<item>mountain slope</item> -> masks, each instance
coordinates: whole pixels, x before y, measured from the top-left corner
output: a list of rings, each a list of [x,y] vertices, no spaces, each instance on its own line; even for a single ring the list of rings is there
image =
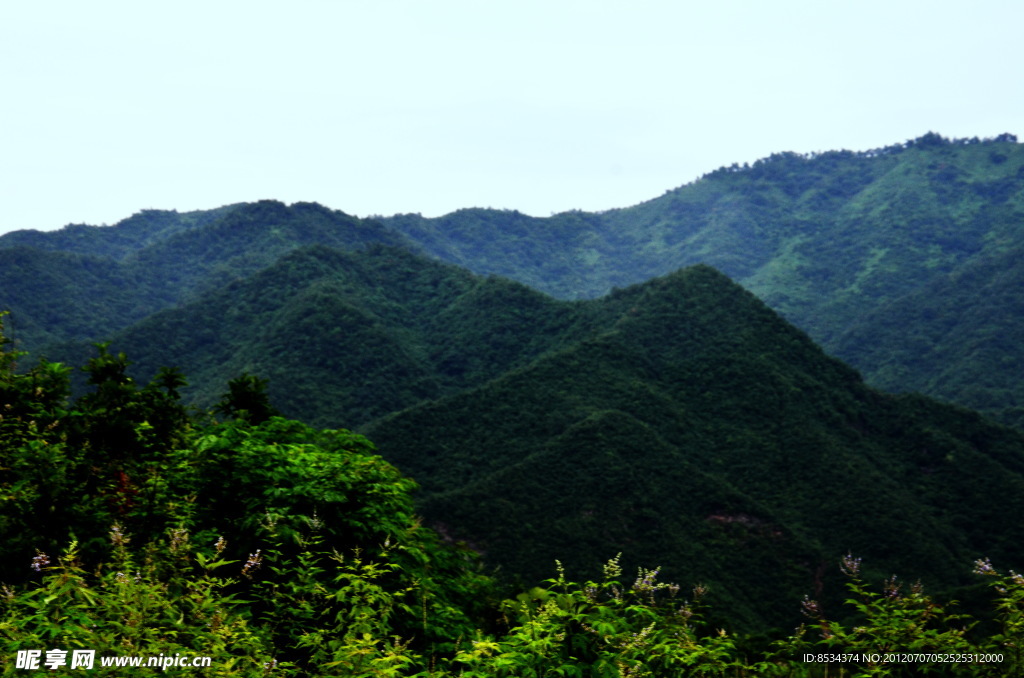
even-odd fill
[[[875,369],[856,358],[864,352],[850,345],[855,337],[887,336],[878,350],[897,355],[914,355],[913,347],[898,334],[883,329],[904,323],[907,295],[919,294],[937,281],[972,266],[974,274],[958,276],[960,301],[980,300],[989,284],[1003,275],[1006,252],[1024,243],[1024,150],[1010,134],[989,141],[965,140],[952,142],[931,133],[906,144],[859,153],[844,151],[808,156],[777,154],[746,167],[724,168],[641,205],[595,214],[572,212],[541,218],[491,210],[463,210],[434,220],[406,214],[384,220],[433,255],[479,272],[504,274],[561,298],[588,298],[696,263],[709,263],[749,289],[831,351],[841,353],[873,380]],[[928,393],[997,415],[1006,407],[1024,407],[1024,386],[1006,390],[933,387],[931,374],[912,358],[893,366]],[[947,367],[953,383],[967,384],[974,371],[999,371],[1002,354],[970,365],[959,360]],[[1007,333],[1007,315],[989,307],[991,312],[974,317],[988,333]],[[935,311],[955,317],[964,307],[949,302]],[[1009,360],[1024,360],[1023,348],[1010,348]],[[891,380],[876,383],[892,389]]]
[[[396,410],[485,382],[560,343],[579,321],[571,303],[555,301],[520,284],[496,278],[486,278],[394,248],[375,246],[354,253],[317,246],[295,251],[254,276],[205,294],[179,307],[157,313],[113,336],[112,348],[131,356],[138,379],[150,379],[162,365],[177,365],[197,384],[185,392],[193,401],[206,407],[215,403],[228,380],[245,371],[269,378],[273,402],[287,415],[325,426],[356,426]],[[84,344],[71,352],[56,355],[66,362],[83,361]]]
[[[835,355],[859,367],[868,381],[880,388],[892,391],[917,391],[947,400],[968,402],[1007,423],[1024,429],[1024,403],[1021,399],[1021,375],[1024,364],[1020,349],[1024,341],[1024,248],[1016,247],[1000,254],[978,259],[879,309],[864,314],[834,342]]]
[[[949,587],[964,583],[968,562],[984,553],[1016,560],[1023,555],[1014,543],[1024,532],[1009,516],[1015,512],[987,501],[992,491],[1024,509],[1024,439],[968,413],[929,402],[882,395],[864,386],[853,371],[826,356],[803,335],[714,270],[698,266],[620,293],[594,312],[621,314],[612,327],[479,387],[393,415],[364,428],[387,458],[422,484],[424,516],[454,539],[463,539],[502,566],[529,579],[546,576],[555,557],[585,572],[622,550],[634,564],[657,562],[671,579],[711,582],[726,607],[752,620],[793,621],[783,601],[824,584],[821,573],[849,550],[882,571],[927,572],[926,583]]]
[[[64,342],[100,340],[148,315],[257,272],[293,249],[312,244],[325,244],[345,249],[358,249],[371,244],[411,246],[406,239],[374,221],[359,219],[312,204],[300,203],[288,206],[272,200],[197,213],[143,212],[111,228],[69,227],[53,233],[17,232],[0,237],[0,299],[0,307],[15,312],[22,330],[17,338],[22,347],[43,354],[45,347]]]
[[[528,583],[550,575],[554,557],[589,577],[597,565],[623,550],[627,564],[662,564],[669,580],[710,583],[724,611],[756,623],[794,623],[792,601],[822,586],[824,601],[839,594],[828,574],[839,557],[851,550],[879,575],[912,571],[931,585],[954,587],[965,583],[966,564],[980,556],[1017,561],[1024,529],[1014,517],[1024,508],[1024,438],[970,413],[919,398],[882,395],[748,292],[708,266],[693,267],[589,301],[558,301],[505,279],[484,277],[389,246],[343,251],[317,246],[294,251],[259,273],[152,316],[115,336],[111,350],[128,352],[138,380],[148,379],[162,365],[177,365],[195,381],[188,397],[207,407],[217,400],[227,381],[245,370],[270,379],[270,400],[286,414],[323,426],[359,427],[378,443],[382,454],[422,485],[421,508],[430,524],[486,553],[489,562]]]
[[[23,246],[0,249],[0,310],[11,310],[10,332],[20,348],[38,348],[69,340],[99,340],[115,326],[127,326],[142,319],[151,312],[150,306],[139,302],[148,295],[144,292],[146,285],[136,271],[127,270],[108,259],[90,255],[61,252],[50,252]]]
[[[13,309],[20,320],[19,345],[37,353],[56,342],[100,340],[148,315],[255,272],[294,248],[319,243],[346,250],[376,243],[409,248],[480,273],[503,275],[563,299],[589,298],[697,263],[711,264],[745,286],[824,346],[862,370],[870,382],[895,391],[913,388],[1017,423],[1024,404],[1024,381],[1008,385],[998,375],[1024,360],[1024,342],[1006,342],[999,353],[950,345],[940,353],[950,364],[919,359],[917,335],[933,330],[889,331],[904,324],[907,309],[945,279],[956,280],[957,292],[929,300],[933,313],[951,319],[973,306],[972,324],[988,336],[1013,335],[1013,318],[982,299],[999,283],[1024,239],[1024,150],[1013,136],[951,141],[932,133],[905,143],[864,152],[838,151],[809,155],[780,153],[746,166],[724,167],[641,205],[599,213],[570,212],[540,219],[512,211],[466,209],[434,219],[403,214],[378,221],[357,219],[311,204],[284,205],[270,201],[184,214],[147,210],[110,229],[76,226],[53,233],[18,232],[0,238],[0,307]],[[35,317],[47,303],[55,307],[45,320]],[[883,371],[871,354],[890,355]],[[67,253],[95,259],[67,259]]]

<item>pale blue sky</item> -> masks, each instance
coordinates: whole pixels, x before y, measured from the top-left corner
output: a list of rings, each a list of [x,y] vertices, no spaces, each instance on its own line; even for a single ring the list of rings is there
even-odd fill
[[[1024,2],[931,2],[659,1],[326,0],[157,2],[7,2],[0,13],[0,65],[4,95],[0,107],[0,232],[22,228],[54,229],[69,223],[113,223],[143,208],[191,210],[265,198],[313,201],[360,216],[416,211],[431,217],[470,206],[509,208],[540,216],[569,209],[599,210],[637,204],[723,165],[754,160],[778,151],[863,150],[899,142],[933,131],[953,137],[1024,134],[1024,84],[1021,78]]]

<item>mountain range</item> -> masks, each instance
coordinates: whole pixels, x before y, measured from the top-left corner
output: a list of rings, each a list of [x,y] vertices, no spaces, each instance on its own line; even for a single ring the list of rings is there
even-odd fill
[[[181,367],[192,384],[183,391],[198,406],[213,406],[228,380],[246,372],[268,379],[270,400],[283,414],[320,426],[354,428],[370,436],[385,457],[420,483],[420,510],[447,538],[468,543],[512,578],[528,582],[550,575],[555,557],[585,574],[622,550],[625,564],[662,564],[670,579],[708,582],[729,614],[753,624],[789,622],[793,600],[808,591],[837,596],[831,564],[850,551],[879,573],[904,572],[946,589],[962,586],[974,557],[1021,561],[1024,435],[965,408],[972,407],[1011,424],[1021,423],[1021,216],[1024,209],[1024,155],[1015,139],[951,141],[930,134],[906,144],[862,153],[781,154],[747,167],[724,168],[645,204],[598,214],[573,212],[540,219],[509,211],[465,210],[433,220],[414,215],[363,220],[313,204],[266,201],[192,213],[145,211],[113,227],[72,226],[52,233],[16,232],[0,237],[0,306],[12,310],[8,329],[23,349],[80,365],[100,339],[127,353],[140,382],[166,364]],[[960,405],[897,393],[916,390]]]
[[[65,342],[89,342],[112,335],[160,309],[171,307],[258,271],[294,248],[317,244],[351,250],[374,243],[397,246],[480,273],[505,276],[561,299],[586,299],[697,263],[709,264],[750,290],[832,353],[858,369],[869,383],[891,391],[916,391],[982,411],[1007,423],[1020,425],[1024,417],[1022,330],[1021,242],[1024,225],[1024,152],[1011,134],[985,140],[948,140],[931,133],[909,142],[863,152],[837,151],[808,156],[782,152],[750,165],[723,168],[641,205],[600,213],[568,212],[541,219],[512,211],[468,209],[431,220],[414,214],[362,220],[306,202],[288,206],[270,201],[188,213],[146,210],[112,227],[70,226],[55,232],[19,231],[0,236],[0,305],[12,310],[15,336],[23,347],[40,353]]]

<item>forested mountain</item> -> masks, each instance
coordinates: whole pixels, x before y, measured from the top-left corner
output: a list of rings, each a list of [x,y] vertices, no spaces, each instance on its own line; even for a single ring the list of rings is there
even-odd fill
[[[428,520],[514,573],[538,578],[557,556],[571,569],[589,573],[605,557],[623,551],[631,564],[658,561],[669,578],[707,582],[730,614],[758,622],[784,620],[783,592],[827,587],[827,564],[851,550],[885,571],[917,571],[932,585],[956,586],[968,575],[962,568],[921,564],[958,563],[983,551],[1018,560],[1024,529],[1015,518],[1024,500],[1024,436],[989,424],[975,414],[916,397],[884,395],[865,386],[854,371],[828,357],[805,336],[712,268],[694,267],[588,303],[583,309],[610,320],[599,330],[481,386],[392,415],[365,428],[385,456],[423,485],[421,506]]]
[[[45,250],[112,258],[120,261],[141,249],[186,231],[208,225],[234,210],[238,206],[232,205],[215,209],[181,213],[171,210],[145,209],[113,226],[93,226],[82,224],[72,224],[54,232],[42,232],[30,230],[15,231],[0,236],[0,242],[5,248],[22,246]]]
[[[214,412],[189,412],[180,400],[181,373],[166,368],[145,386],[128,377],[126,358],[101,350],[84,365],[91,389],[79,399],[68,399],[68,367],[46,361],[17,370],[24,354],[10,350],[0,314],[0,527],[2,594],[0,598],[0,674],[70,667],[116,676],[127,666],[192,666],[196,675],[225,676],[508,678],[514,676],[747,676],[910,675],[890,668],[987,678],[1021,673],[1024,579],[985,558],[975,560],[967,613],[933,592],[876,571],[852,553],[819,568],[798,606],[794,598],[769,611],[793,577],[777,579],[773,597],[758,597],[779,566],[818,549],[788,524],[766,523],[767,505],[787,493],[774,486],[761,504],[676,452],[624,412],[606,411],[576,427],[573,444],[512,466],[475,513],[491,513],[495,528],[525,514],[547,521],[554,540],[565,536],[565,500],[589,502],[582,519],[608,519],[601,547],[667,536],[666,522],[686,523],[676,538],[693,552],[695,539],[707,539],[695,562],[723,554],[727,562],[713,582],[679,586],[658,567],[624,570],[625,557],[610,557],[597,577],[582,579],[561,563],[553,562],[553,576],[525,591],[510,590],[480,570],[475,554],[449,540],[454,523],[437,523],[446,540],[414,514],[414,483],[377,455],[370,440],[346,430],[320,430],[273,415],[258,380],[235,379]],[[707,313],[706,302],[757,315],[758,306],[710,269],[695,269],[661,281],[653,296],[672,290],[689,294],[657,309],[657,319]],[[944,431],[979,445],[975,462],[998,464],[1005,443],[1018,447],[1020,435],[976,426],[971,416],[947,418]],[[770,315],[739,344],[781,332],[769,360],[783,371],[807,339]],[[752,617],[782,618],[799,606],[809,620],[793,629],[748,628]],[[805,376],[849,378],[849,371],[818,353]],[[826,576],[838,564],[850,600],[833,606]],[[989,531],[1004,529],[997,521],[972,538],[1001,554],[1012,551]],[[950,499],[975,500],[977,492],[957,476],[946,490]],[[953,521],[923,518],[911,509],[914,531]],[[830,528],[856,527],[864,507],[853,504],[849,517]],[[610,350],[591,357],[599,375],[608,373]],[[890,490],[902,484],[896,466],[880,479]],[[810,469],[797,469],[791,491],[800,491]],[[876,490],[856,499],[875,501],[888,493]],[[827,662],[807,660],[808,653],[829,653]],[[653,464],[665,475],[660,480],[644,474]],[[692,335],[689,348],[712,357]],[[845,479],[859,474],[855,464],[842,469]],[[510,536],[497,532],[485,537],[492,544]],[[536,514],[543,501],[554,520]],[[935,562],[915,566],[934,575]],[[751,484],[738,468],[736,485]],[[815,479],[837,488],[835,476]],[[712,506],[705,530],[699,517]],[[990,518],[975,509],[964,518]],[[482,475],[456,465],[459,475]],[[1001,534],[1019,544],[1014,529]],[[631,314],[643,329],[645,314]],[[890,659],[894,646],[908,651]],[[533,536],[533,524],[517,526]]]
[[[1024,247],[1017,246],[1002,252],[977,259],[878,309],[866,312],[834,341],[834,353],[859,368],[873,385],[889,391],[919,391],[950,401],[967,403],[984,411],[997,414],[1004,422],[1024,429],[1024,404],[1019,400],[1024,363],[1020,347],[1024,339]]]
[[[159,310],[188,299],[202,291],[216,289],[270,265],[282,255],[301,246],[318,243],[356,249],[371,243],[409,245],[405,238],[373,221],[359,219],[313,204],[299,203],[289,206],[273,201],[260,202],[180,215],[173,212],[145,211],[112,227],[70,226],[54,233],[16,232],[0,236],[0,307],[14,312],[14,336],[22,347],[38,351],[65,341],[96,341]]]
[[[582,579],[621,550],[625,567],[661,565],[669,579],[710,585],[710,599],[738,626],[794,624],[795,601],[809,592],[829,606],[843,596],[832,564],[849,551],[864,558],[866,574],[877,578],[901,571],[945,592],[969,584],[966,563],[983,556],[1012,564],[1024,558],[1024,435],[965,409],[891,391],[922,390],[1021,423],[1023,157],[1014,139],[953,143],[931,134],[911,143],[864,153],[781,154],[747,167],[726,168],[642,205],[598,214],[566,213],[545,219],[491,210],[465,210],[440,218],[360,219],[313,204],[266,201],[200,213],[143,212],[112,228],[72,227],[51,234],[15,233],[0,238],[0,303],[18,346],[68,364],[86,364],[100,339],[111,343],[87,368],[81,417],[61,406],[63,370],[46,363],[26,378],[8,368],[3,379],[26,404],[26,414],[0,420],[19,447],[17,463],[1,465],[0,483],[26,507],[0,519],[0,527],[21,539],[38,503],[44,520],[61,527],[59,499],[35,475],[31,493],[21,477],[35,454],[79,454],[55,460],[93,482],[96,515],[110,515],[109,495],[148,496],[145,521],[169,520],[152,503],[161,490],[159,421],[145,413],[156,403],[176,417],[174,447],[186,463],[228,474],[252,432],[232,429],[219,444],[196,438],[182,402],[224,414],[227,383],[244,373],[268,380],[269,405],[312,426],[353,428],[372,437],[387,460],[421,484],[418,508],[446,540],[467,543],[506,579],[532,586],[559,558]],[[97,467],[89,450],[44,427],[50,419],[74,431],[90,420],[97,449],[118,448],[113,439],[147,447],[131,468],[146,484],[126,485],[109,458]],[[198,524],[218,520],[210,507],[186,508],[189,488],[209,483],[180,469],[183,495],[175,510]],[[252,449],[268,479],[281,453],[270,436]],[[277,422],[267,430],[296,446],[324,436]],[[102,422],[124,417],[132,423],[111,433]],[[55,392],[38,403],[33,378]],[[99,530],[86,505],[74,518]],[[315,517],[315,500],[302,498],[302,516]],[[161,367],[180,367],[190,384]]]
[[[558,301],[509,280],[481,276],[385,245],[350,253],[318,246],[295,251],[260,273],[158,314],[116,335],[110,349],[131,355],[138,380],[149,380],[167,363],[183,368],[197,386],[181,391],[206,408],[214,405],[230,379],[246,371],[269,379],[269,396],[282,413],[322,426],[359,428],[377,442],[384,456],[421,484],[420,505],[430,525],[486,554],[487,562],[526,584],[548,575],[554,558],[590,577],[598,564],[622,551],[627,565],[657,562],[671,579],[708,582],[721,609],[750,626],[793,621],[790,601],[816,586],[830,596],[840,592],[828,564],[852,550],[881,571],[913,571],[934,587],[957,587],[968,577],[961,564],[983,555],[1014,562],[1024,527],[1013,518],[1024,504],[1024,437],[986,422],[978,415],[917,398],[885,395],[864,385],[856,372],[831,357],[752,295],[709,266],[693,267],[592,300]]]
[[[404,407],[485,381],[541,352],[557,341],[559,325],[572,321],[550,310],[565,305],[510,281],[480,278],[462,269],[432,262],[399,249],[379,247],[353,254],[319,247],[297,251],[262,273],[188,305],[156,315],[119,336],[114,346],[125,348],[137,359],[141,375],[153,374],[160,364],[175,358],[207,389],[198,393],[197,401],[208,404],[227,378],[244,371],[269,377],[273,402],[287,414],[325,425],[357,425]],[[519,322],[521,314],[532,311],[528,322]]]
[[[562,298],[588,298],[699,262],[712,265],[746,287],[832,352],[863,371],[869,382],[900,390],[915,388],[1016,422],[1024,402],[1024,390],[976,381],[974,376],[1006,369],[995,356],[937,345],[935,332],[906,330],[906,307],[932,286],[957,287],[957,295],[931,299],[933,312],[954,319],[1005,281],[1005,264],[1021,258],[1024,241],[1024,150],[1010,134],[991,140],[949,140],[930,134],[906,143],[865,152],[838,151],[806,156],[782,152],[748,166],[725,167],[641,205],[595,214],[571,212],[540,219],[508,211],[471,209],[432,219],[406,214],[383,220],[436,256],[479,272],[505,275]],[[1015,318],[1010,310],[984,302],[972,318],[982,333],[1009,335]],[[885,355],[888,359],[860,362],[867,351]],[[1014,363],[1021,365],[1023,349],[1011,349]],[[940,371],[947,375],[939,385],[933,376]],[[956,357],[952,364],[940,362],[939,357]],[[908,376],[905,383],[888,375]]]
[[[229,379],[246,371],[269,379],[271,400],[283,413],[322,426],[356,426],[408,406],[481,384],[563,343],[583,321],[574,303],[557,301],[510,280],[477,276],[463,269],[433,261],[399,248],[376,245],[356,253],[316,246],[296,250],[259,273],[203,295],[179,307],[162,311],[113,336],[112,349],[131,355],[137,377],[146,381],[170,363],[188,372],[195,386],[183,390],[193,402],[211,407]],[[83,361],[92,350],[82,343],[54,349],[53,356],[70,363]]]
[[[0,306],[15,311],[12,326],[20,346],[39,352],[60,342],[97,340],[143,319],[149,314],[251,274],[295,248],[318,243],[350,250],[374,243],[404,247],[477,272],[513,278],[561,299],[589,298],[697,263],[712,265],[760,297],[832,353],[859,369],[869,383],[894,391],[918,390],[1020,425],[1024,388],[1016,375],[1024,357],[1012,301],[1019,293],[1012,270],[1024,253],[1024,152],[1011,134],[988,140],[949,140],[930,134],[906,143],[864,152],[836,151],[808,156],[782,152],[750,165],[725,167],[641,205],[599,213],[571,212],[540,218],[509,211],[466,209],[433,220],[410,214],[365,221],[311,204],[282,205],[271,201],[184,214],[148,210],[109,228],[73,226],[54,233],[16,232],[0,237]],[[970,322],[953,329],[971,308]]]

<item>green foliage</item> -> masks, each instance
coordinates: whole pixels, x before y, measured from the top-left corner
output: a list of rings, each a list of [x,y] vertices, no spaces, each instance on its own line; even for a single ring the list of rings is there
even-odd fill
[[[375,324],[394,320],[395,298],[387,293],[395,281],[354,276],[374,286],[373,294],[343,311],[338,305],[274,316],[266,299],[247,310],[254,326],[277,325],[272,336],[220,327],[232,309],[203,310],[209,299],[171,320],[157,312],[217,291],[236,297],[234,285],[303,247],[318,244],[354,252],[381,245],[405,248],[484,274],[501,274],[563,299],[587,299],[697,263],[712,265],[745,286],[831,351],[861,370],[869,383],[891,390],[918,390],[1017,423],[1024,394],[1010,376],[1023,358],[1013,341],[1019,296],[1020,224],[1024,222],[1024,153],[1013,135],[952,141],[931,133],[905,143],[862,152],[778,153],[747,166],[725,167],[640,205],[596,214],[572,211],[540,219],[509,210],[465,209],[434,219],[404,214],[379,221],[356,218],[312,204],[268,201],[184,214],[147,210],[109,228],[73,226],[54,233],[18,232],[0,236],[0,306],[17,312],[19,345],[68,363],[80,362],[82,343],[105,339],[148,318],[181,331],[170,348],[157,341],[120,346],[151,370],[180,361],[203,391],[195,400],[210,408],[214,392],[231,375],[256,372],[271,379],[273,401],[285,413],[322,425],[337,425],[338,409],[310,405],[319,387],[327,387],[329,402],[344,402],[345,425],[354,425],[386,414],[339,387],[340,379],[354,383],[342,352],[357,351],[359,364],[394,366],[366,385],[389,413],[444,394],[461,377],[490,379],[495,361],[520,334],[504,325],[491,348],[424,343]],[[306,346],[324,357],[324,365],[288,359],[287,342],[308,334]],[[414,308],[425,296],[406,287],[399,307]],[[356,322],[324,322],[316,333],[305,332],[316,321],[344,313]],[[440,366],[422,363],[432,350],[444,355]],[[397,269],[408,274],[409,259],[394,256]],[[344,375],[331,384],[324,372]],[[143,358],[139,348],[162,354]],[[154,336],[155,325],[138,330]],[[300,305],[316,306],[309,296]]]
[[[523,584],[540,579],[554,557],[588,577],[610,550],[622,550],[634,565],[659,560],[672,580],[708,582],[719,608],[742,629],[795,623],[796,611],[785,603],[812,587],[821,587],[830,602],[841,597],[841,584],[820,566],[852,548],[890,572],[917,568],[930,586],[941,590],[964,585],[964,574],[954,565],[987,552],[1011,562],[1021,557],[1022,527],[1011,518],[1024,509],[1024,438],[967,412],[944,407],[922,398],[893,398],[868,389],[853,371],[827,356],[747,293],[708,267],[695,267],[582,306],[601,330],[469,391],[400,412],[364,428],[388,458],[422,483],[421,509],[428,520],[481,551],[511,579],[519,575]]]
[[[5,404],[0,429],[0,485],[6,507],[0,520],[0,535],[12,554],[25,554],[40,546],[53,550],[74,534],[95,535],[116,520],[157,530],[163,509],[159,505],[160,463],[184,445],[192,426],[185,408],[179,401],[178,389],[186,382],[176,370],[161,370],[151,383],[140,389],[126,373],[128,362],[123,354],[112,355],[100,344],[99,353],[85,367],[94,390],[68,407],[68,369],[59,364],[43,362],[22,374],[14,370],[18,353],[3,352],[0,367],[0,386]],[[0,571],[4,577],[12,577],[14,563],[6,558]],[[82,543],[83,551],[95,556],[96,539]],[[30,546],[31,538],[43,540]]]
[[[231,581],[214,575],[214,570],[232,564],[226,560],[208,564],[203,575],[187,576],[190,551],[185,531],[178,531],[169,542],[148,550],[143,563],[126,548],[128,537],[118,532],[111,535],[116,544],[112,560],[99,574],[92,575],[83,567],[75,542],[66,548],[55,564],[41,551],[33,562],[42,576],[38,582],[18,592],[4,588],[2,620],[0,624],[0,662],[5,676],[19,673],[13,666],[17,650],[58,648],[69,652],[80,649],[95,650],[97,675],[112,675],[125,669],[101,669],[99,656],[212,656],[211,669],[198,675],[221,676],[258,676],[262,664],[272,659],[272,647],[247,621],[243,603],[226,591]]]
[[[948,611],[957,605],[956,601],[940,604],[927,595],[919,582],[908,585],[893,575],[885,579],[879,591],[873,591],[860,575],[861,559],[848,555],[843,558],[842,570],[848,579],[847,588],[851,596],[845,603],[857,612],[851,621],[841,622],[829,619],[818,602],[805,596],[802,605],[804,614],[813,620],[811,629],[802,625],[794,635],[779,644],[774,664],[778,670],[791,658],[815,654],[844,655],[858,657],[850,661],[833,661],[831,669],[847,670],[858,676],[947,675],[966,676],[997,676],[1018,675],[1024,668],[1021,642],[1024,638],[1024,578],[1011,571],[1009,575],[1000,575],[985,558],[975,562],[974,573],[989,578],[988,585],[995,598],[994,633],[978,634],[979,619],[967,614]]]
[[[225,416],[243,419],[253,424],[259,424],[278,414],[270,403],[267,393],[268,380],[257,377],[253,375],[245,374],[228,382],[228,391],[214,409]]]
[[[1022,670],[1024,633],[1024,578],[996,573],[987,560],[977,560],[974,571],[986,579],[996,601],[987,616],[959,613],[891,577],[874,593],[851,555],[843,560],[850,595],[847,616],[827,618],[825,603],[804,599],[803,609],[814,621],[787,638],[774,631],[756,639],[736,633],[737,623],[708,601],[727,600],[699,584],[686,601],[678,585],[659,582],[661,570],[638,568],[636,578],[624,578],[619,556],[606,564],[601,579],[580,584],[567,579],[560,564],[557,577],[499,604],[497,584],[481,572],[472,552],[446,544],[415,517],[411,494],[416,485],[379,457],[369,440],[350,431],[317,429],[276,416],[256,424],[239,417],[223,422],[191,415],[179,403],[184,377],[169,369],[141,389],[127,374],[128,360],[102,346],[85,368],[95,390],[69,405],[66,367],[44,362],[22,373],[15,369],[22,356],[0,339],[2,490],[1,523],[7,582],[0,589],[0,673],[18,676],[18,652],[95,650],[98,676],[124,671],[103,659],[211,657],[197,675],[228,676],[256,675],[401,677],[450,676],[822,676],[829,667],[803,661],[807,653],[857,654],[838,669],[852,675],[1008,675]],[[591,470],[608,489],[642,482],[641,459],[664,481],[701,473],[671,450],[669,430],[640,422],[639,414],[665,407],[666,385],[656,390],[626,387],[625,410],[602,412],[573,427],[544,463],[568,469],[589,451]],[[662,512],[717,511],[688,534],[701,549],[724,554],[765,575],[764,545],[793,537],[762,517],[770,514],[710,472],[698,479],[710,489]],[[970,435],[972,445],[992,449],[991,463],[1020,464],[1019,451],[1001,430],[979,429],[968,414],[947,413],[947,428],[904,432],[910,446],[945,444],[977,465],[957,436]],[[633,364],[624,341],[656,329],[635,313],[619,326],[618,339],[589,342],[588,350],[605,352],[597,362],[572,350],[549,356],[547,379],[563,378],[555,368],[566,357],[622,370]],[[921,658],[909,666],[871,658],[890,651],[1000,657],[998,663],[943,664]],[[634,498],[625,503],[583,487],[608,506],[600,521],[633,512],[650,521],[661,518]],[[549,488],[506,476],[555,516],[564,486]],[[712,290],[718,274],[699,270],[667,284]],[[586,522],[550,526],[560,548],[575,551],[569,535]],[[772,573],[773,599],[790,594],[784,579]],[[908,403],[923,420],[934,405],[920,398]],[[881,426],[876,415],[860,412],[864,428]],[[672,304],[649,305],[651,314],[672,314]],[[591,393],[607,374],[592,370]],[[832,365],[833,378],[850,380],[845,369]],[[680,360],[670,345],[661,347],[666,360]],[[657,529],[634,534],[650,542]],[[890,411],[897,428],[909,421]],[[712,299],[682,296],[698,306]],[[714,355],[697,353],[691,359],[706,362]],[[651,485],[641,488],[663,503]],[[618,297],[630,309],[636,298]]]
[[[843,565],[851,598],[845,602],[855,617],[841,622],[829,620],[818,603],[805,597],[802,609],[814,622],[766,646],[706,622],[705,587],[698,585],[686,596],[680,586],[658,581],[659,570],[639,569],[635,577],[624,578],[618,556],[606,564],[600,582],[573,583],[559,566],[558,576],[492,608],[502,619],[494,630],[434,627],[437,611],[420,579],[402,579],[401,542],[387,542],[371,552],[323,552],[318,537],[307,541],[294,560],[283,558],[275,546],[249,554],[245,561],[228,556],[234,550],[224,538],[200,548],[185,529],[174,529],[141,549],[131,546],[132,538],[115,526],[109,534],[113,549],[108,560],[91,572],[85,568],[73,542],[55,562],[40,551],[32,561],[38,578],[24,586],[0,588],[0,672],[16,676],[16,652],[35,648],[96,651],[96,675],[113,675],[124,668],[101,667],[103,657],[211,657],[211,666],[196,673],[211,676],[277,675],[386,677],[459,676],[482,678],[560,676],[625,678],[643,676],[851,676],[1015,676],[1022,668],[1021,644],[1024,639],[1024,579],[1014,573],[999,575],[986,560],[978,560],[974,571],[987,579],[996,612],[990,620],[950,612],[923,593],[919,585],[905,587],[891,576],[877,593],[859,576],[859,560],[847,556]],[[420,632],[459,632],[444,648],[419,642],[402,620],[420,616]],[[806,656],[845,655],[843,661],[807,662]],[[980,623],[991,625],[992,633],[977,634]]]
[[[593,676],[622,677],[645,676],[716,676],[735,675],[733,670],[741,666],[732,637],[723,629],[708,629],[700,614],[703,587],[695,586],[690,602],[679,597],[680,586],[657,581],[658,571],[640,569],[633,583],[626,585],[619,580],[622,572],[616,557],[605,566],[605,579],[580,585],[566,580],[560,566],[558,578],[547,581],[551,587],[533,589],[504,604],[510,627],[503,637],[479,637],[454,658],[461,675],[476,677]]]
[[[345,666],[349,675],[391,675],[415,663],[420,666],[451,650],[456,638],[469,635],[493,591],[491,580],[480,573],[473,554],[446,545],[415,519],[410,493],[416,486],[376,455],[365,437],[342,430],[320,430],[275,416],[253,425],[251,415],[221,423],[190,414],[179,402],[185,380],[175,370],[163,370],[142,389],[127,374],[128,360],[102,346],[85,367],[94,390],[68,405],[67,368],[45,362],[22,374],[15,370],[20,355],[4,339],[0,353],[0,392],[3,396],[0,526],[6,581],[22,588],[4,588],[4,664],[8,670],[16,650],[30,648],[94,649],[100,654],[213,655],[215,664],[205,675],[255,675],[264,664],[309,675],[336,675],[332,667]],[[71,539],[72,544],[53,565],[50,556]],[[242,380],[242,395],[252,396],[253,380]],[[238,392],[225,395],[225,402],[242,403]]]
[[[138,463],[148,461],[181,446],[189,428],[189,416],[180,401],[179,390],[187,383],[179,370],[163,367],[148,385],[140,389],[127,372],[129,363],[124,353],[110,355],[105,344],[97,344],[98,355],[90,360],[83,369],[89,374],[88,382],[94,389],[76,401],[74,413],[69,423],[69,441],[73,446],[102,450],[108,461],[118,465],[124,470],[133,470]]]

